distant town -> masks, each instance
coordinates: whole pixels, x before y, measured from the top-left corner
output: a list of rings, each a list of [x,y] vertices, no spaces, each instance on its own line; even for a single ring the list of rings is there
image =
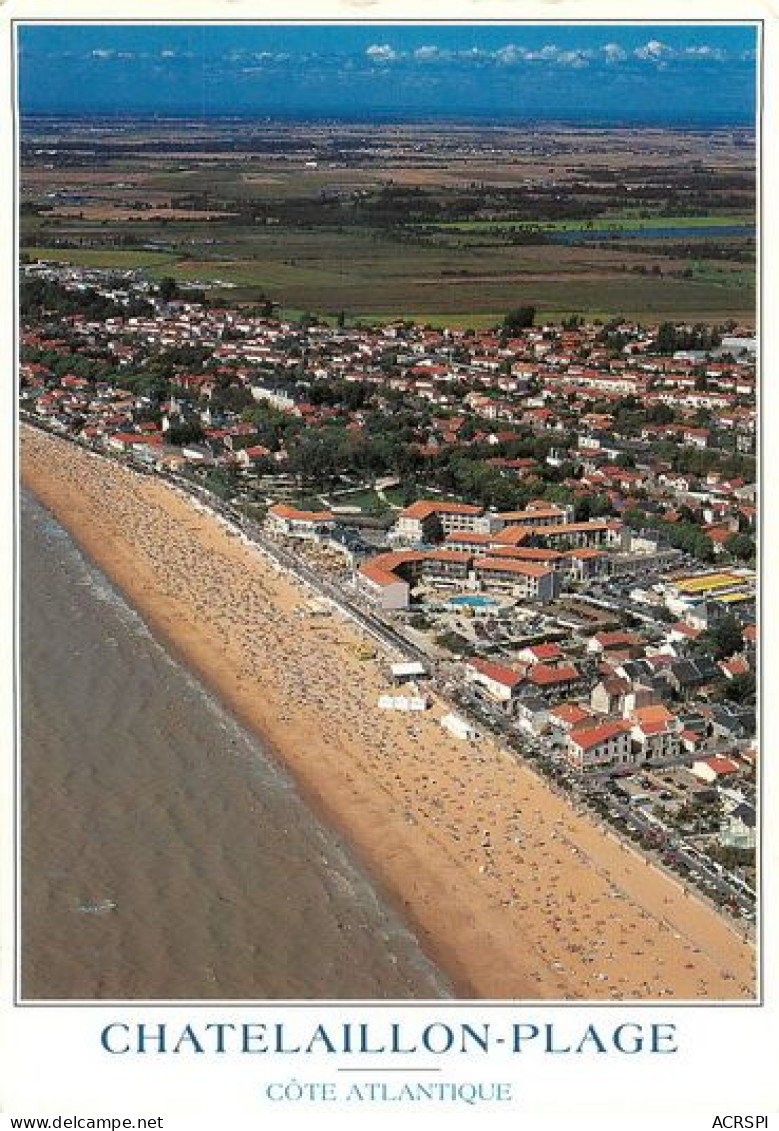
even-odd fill
[[[118,271],[31,260],[21,266],[20,412],[22,420],[171,482],[206,502],[317,591],[322,615],[338,607],[363,628],[367,652],[390,651],[395,689],[379,706],[396,711],[425,710],[433,689],[450,707],[443,725],[465,741],[489,732],[583,808],[750,929],[756,905],[757,432],[755,335],[747,325],[567,320],[546,325],[532,307],[518,307],[491,329],[447,329],[401,321],[347,324],[345,318],[284,318],[270,301],[255,306],[209,302],[197,285],[147,279],[141,270]]]

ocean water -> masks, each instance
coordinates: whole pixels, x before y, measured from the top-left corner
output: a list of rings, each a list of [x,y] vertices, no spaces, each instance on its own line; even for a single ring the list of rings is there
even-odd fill
[[[160,646],[125,600],[83,556],[59,524],[28,492],[21,492],[21,585],[20,961],[23,999],[156,1000],[438,999],[452,995],[450,984],[427,958],[399,916],[379,896],[335,831],[323,825],[301,800],[291,779],[195,678]]]

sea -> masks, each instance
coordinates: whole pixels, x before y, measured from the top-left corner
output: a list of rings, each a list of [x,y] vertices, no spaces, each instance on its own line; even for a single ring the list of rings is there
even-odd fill
[[[373,885],[340,836],[308,809],[286,771],[152,635],[143,621],[30,493],[23,489],[20,501],[21,593],[20,597],[19,988],[24,1000],[184,1000],[435,1000],[453,996],[451,984],[422,951],[414,935]]]

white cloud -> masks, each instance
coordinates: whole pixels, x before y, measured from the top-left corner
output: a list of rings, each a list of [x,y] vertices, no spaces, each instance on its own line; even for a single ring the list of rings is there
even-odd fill
[[[588,51],[579,49],[559,52],[555,60],[561,65],[578,69],[589,66],[589,61],[592,54]]]
[[[112,49],[105,49],[99,48],[91,51],[91,57],[102,60],[108,60],[113,59],[116,55],[116,51]]]
[[[724,50],[705,45],[699,46],[691,46],[684,49],[682,53],[687,57],[720,62],[726,60],[727,55]]]
[[[493,57],[499,63],[505,65],[512,65],[524,61],[528,58],[530,53],[525,49],[512,44],[509,44],[504,47],[496,50]]]
[[[615,43],[608,43],[600,49],[608,62],[619,62],[623,61],[627,58],[627,54],[621,46]]]
[[[536,50],[532,50],[512,44],[510,44],[495,51],[491,57],[495,61],[503,65],[514,65],[520,63],[532,63],[541,62],[565,67],[582,68],[588,66],[590,61],[593,57],[593,52],[587,49],[576,49],[564,50],[554,44],[547,44]]]
[[[384,44],[383,45],[373,44],[368,47],[365,53],[367,57],[373,60],[389,62],[394,61],[398,58],[398,54],[390,45]]]
[[[444,57],[444,53],[437,46],[431,45],[423,45],[416,49],[413,53],[414,58],[419,61],[425,61],[438,60]]]
[[[659,61],[664,60],[673,55],[674,51],[671,47],[656,39],[652,39],[641,47],[635,49],[634,54],[638,59],[653,61]]]

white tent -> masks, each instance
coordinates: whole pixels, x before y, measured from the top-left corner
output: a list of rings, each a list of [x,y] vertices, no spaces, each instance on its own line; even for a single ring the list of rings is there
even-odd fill
[[[472,739],[476,737],[476,731],[474,727],[464,719],[459,716],[452,714],[448,714],[441,719],[442,727],[458,738],[465,739]]]
[[[378,703],[379,709],[388,709],[404,711],[423,711],[427,709],[428,704],[427,699],[420,697],[412,697],[383,695],[379,697]]]
[[[405,680],[423,677],[427,674],[424,665],[418,662],[402,662],[391,664],[391,671],[392,675],[395,680]]]

